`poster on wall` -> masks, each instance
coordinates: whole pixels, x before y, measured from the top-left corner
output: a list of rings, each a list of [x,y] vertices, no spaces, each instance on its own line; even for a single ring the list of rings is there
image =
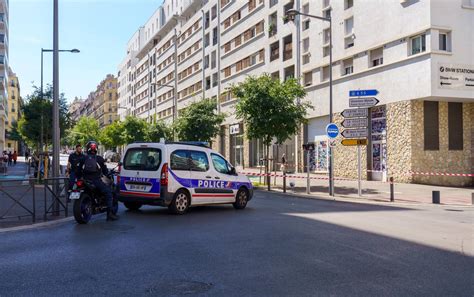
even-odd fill
[[[313,152],[312,156],[310,156],[310,170],[314,172],[327,172],[328,170],[328,139],[325,137],[315,137],[315,149]]]

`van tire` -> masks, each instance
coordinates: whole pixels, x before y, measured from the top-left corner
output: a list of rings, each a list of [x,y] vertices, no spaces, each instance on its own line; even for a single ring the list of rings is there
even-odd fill
[[[173,213],[178,215],[182,215],[186,213],[188,211],[190,204],[190,196],[188,192],[183,189],[179,189],[175,194],[171,203],[168,208]]]
[[[139,210],[142,206],[142,204],[135,202],[124,202],[125,207],[130,210],[133,211]]]
[[[247,189],[243,188],[241,188],[237,193],[236,197],[236,201],[233,203],[233,207],[236,209],[244,209],[246,206],[248,202],[249,198],[249,193]]]

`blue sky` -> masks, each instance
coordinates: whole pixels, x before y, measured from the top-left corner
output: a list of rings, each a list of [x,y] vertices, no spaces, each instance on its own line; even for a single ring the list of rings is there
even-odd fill
[[[117,68],[125,54],[126,43],[139,26],[143,25],[161,3],[161,0],[59,0],[59,49],[68,49],[77,48],[81,50],[80,54],[60,53],[60,91],[65,93],[66,97],[71,101],[75,96],[86,97],[108,73],[117,74]],[[40,86],[40,66],[41,48],[53,48],[53,0],[10,0],[9,39],[9,58],[10,66],[19,77],[22,97],[26,97],[32,90],[32,81],[35,85]],[[44,84],[52,82],[52,53],[44,53]]]

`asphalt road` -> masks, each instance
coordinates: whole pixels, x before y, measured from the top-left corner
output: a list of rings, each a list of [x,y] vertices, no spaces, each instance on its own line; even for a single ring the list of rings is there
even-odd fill
[[[185,216],[169,215],[164,208],[146,208],[139,212],[129,212],[121,209],[121,220],[117,222],[106,222],[104,216],[97,216],[91,224],[81,227],[71,221],[48,227],[0,234],[0,296],[305,296],[473,296],[474,265],[473,256],[473,208],[466,208],[386,206],[304,199],[257,192],[247,209],[238,212],[230,206],[203,207],[194,209]]]

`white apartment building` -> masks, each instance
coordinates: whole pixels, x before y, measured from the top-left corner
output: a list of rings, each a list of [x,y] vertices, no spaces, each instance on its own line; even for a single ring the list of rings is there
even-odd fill
[[[284,18],[286,11],[293,8],[309,14],[332,18],[333,62],[333,113],[336,124],[342,123],[341,111],[349,107],[349,90],[375,89],[380,103],[369,110],[369,143],[363,150],[364,178],[383,181],[392,176],[396,181],[456,185],[467,185],[473,182],[471,177],[430,176],[416,175],[411,172],[472,173],[474,164],[474,82],[474,30],[474,1],[470,0],[244,0],[195,1],[165,0],[143,27],[139,28],[127,45],[127,55],[119,67],[119,113],[122,118],[129,115],[155,120],[173,121],[188,104],[203,97],[218,98],[220,112],[226,113],[227,117],[219,135],[213,145],[235,165],[243,167],[256,167],[264,152],[259,140],[245,140],[245,128],[233,112],[236,101],[226,90],[229,85],[244,80],[247,75],[257,75],[266,72],[277,78],[298,77],[307,90],[307,98],[315,108],[308,111],[308,123],[297,137],[273,149],[273,156],[277,161],[284,152],[291,166],[302,170],[305,164],[301,147],[302,142],[315,142],[316,150],[311,156],[311,171],[327,172],[327,141],[325,127],[329,121],[329,23],[303,16],[292,22]],[[356,148],[339,145],[339,137],[334,152],[336,176],[356,177]]]
[[[8,95],[8,51],[8,30],[9,0],[0,0],[0,152],[3,152],[5,148],[5,138],[6,122],[8,118],[8,107],[7,103]]]

